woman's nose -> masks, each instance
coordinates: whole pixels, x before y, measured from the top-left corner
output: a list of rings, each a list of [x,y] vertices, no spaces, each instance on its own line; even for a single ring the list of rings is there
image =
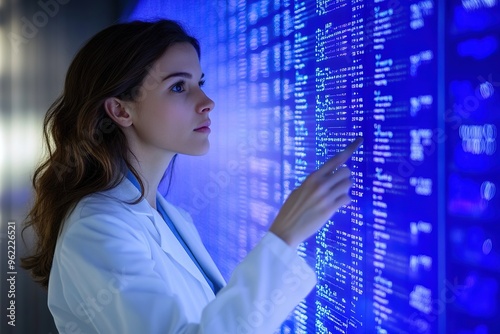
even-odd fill
[[[199,112],[208,112],[212,111],[215,106],[215,102],[211,99],[203,92],[202,91],[203,96],[202,101],[200,104]]]

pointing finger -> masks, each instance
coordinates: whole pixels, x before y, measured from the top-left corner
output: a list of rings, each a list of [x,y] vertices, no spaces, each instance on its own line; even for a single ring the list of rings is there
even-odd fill
[[[330,159],[319,169],[323,173],[327,174],[332,172],[349,159],[357,148],[361,145],[363,141],[363,137],[358,137],[342,151]]]

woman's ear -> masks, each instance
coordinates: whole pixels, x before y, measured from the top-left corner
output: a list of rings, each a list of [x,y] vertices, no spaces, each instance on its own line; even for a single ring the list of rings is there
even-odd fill
[[[104,103],[104,107],[108,116],[118,125],[122,127],[128,127],[133,124],[131,115],[125,107],[125,103],[115,98],[107,98]]]

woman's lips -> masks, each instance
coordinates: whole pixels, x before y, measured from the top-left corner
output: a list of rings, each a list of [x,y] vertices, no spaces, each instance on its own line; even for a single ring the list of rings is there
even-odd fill
[[[211,130],[210,129],[211,122],[212,121],[208,120],[204,122],[197,128],[193,130],[197,132],[210,133]]]
[[[205,133],[210,133],[211,131],[211,130],[208,126],[205,126],[198,128],[193,131]]]

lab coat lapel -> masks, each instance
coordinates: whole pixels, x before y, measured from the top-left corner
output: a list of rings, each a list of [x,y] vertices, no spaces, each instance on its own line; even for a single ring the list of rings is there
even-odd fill
[[[142,199],[140,202],[128,206],[130,210],[139,217],[147,217],[148,221],[145,224],[147,229],[160,245],[162,249],[197,279],[199,280],[206,289],[212,291],[198,268],[191,259],[168,226],[163,220],[157,211],[152,208],[146,200]],[[184,240],[189,247],[207,275],[220,287],[224,286],[225,282],[217,267],[199,239],[198,234],[193,224],[188,222],[172,204],[168,203],[159,192],[157,196],[162,206],[163,207]],[[125,177],[119,185],[105,192],[106,196],[110,196],[116,198],[121,201],[130,203],[135,201],[140,195],[139,190]]]
[[[161,248],[183,267],[192,275],[201,282],[206,285],[206,281],[200,272],[168,226],[157,212],[150,205],[145,199],[135,204],[130,204],[129,208],[138,218],[145,217],[150,219],[145,221],[145,225],[151,234],[156,240],[160,244]],[[140,191],[125,177],[118,186],[108,191],[108,195],[129,203],[133,202],[140,197]],[[171,209],[167,213],[177,226],[186,224],[176,224],[176,220],[180,220],[175,216],[175,221],[172,216]],[[165,200],[161,205],[165,208]],[[185,239],[186,243],[189,245],[188,240]],[[181,234],[184,238],[185,236]]]
[[[203,244],[193,223],[186,220],[186,218],[181,214],[177,208],[168,202],[159,194],[158,195],[160,203],[176,227],[179,233],[187,244],[200,265],[204,270],[206,275],[217,285],[222,288],[225,284],[225,281]],[[195,264],[193,262],[193,266],[200,275],[203,282],[206,283],[205,279],[201,274]]]

